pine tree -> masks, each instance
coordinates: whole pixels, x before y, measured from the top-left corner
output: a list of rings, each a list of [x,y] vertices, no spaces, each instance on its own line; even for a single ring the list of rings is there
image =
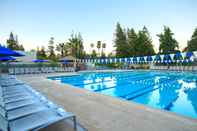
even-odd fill
[[[190,40],[188,41],[187,50],[188,51],[197,51],[197,28],[195,28],[195,29]]]
[[[25,50],[22,44],[20,45],[18,41],[18,36],[16,34],[16,38],[15,42],[16,40],[16,45],[17,49],[15,50],[19,50],[24,51]]]
[[[47,59],[47,57],[46,52],[44,47],[43,45],[40,51],[41,60],[42,59]]]
[[[54,50],[54,38],[52,36],[49,41],[48,47],[48,51],[49,53],[48,58],[51,60],[55,60],[56,58]]]
[[[7,47],[13,50],[20,50],[24,51],[24,48],[22,44],[20,45],[18,41],[18,36],[16,35],[15,39],[14,36],[12,32],[11,31],[9,39],[7,41]]]
[[[129,52],[129,56],[135,56],[136,55],[135,46],[136,46],[138,37],[134,29],[132,28],[130,29],[128,29],[127,32],[127,39]]]
[[[140,53],[143,55],[151,55],[155,54],[155,52],[152,44],[152,40],[149,33],[148,29],[144,26],[142,32],[143,36],[142,34],[143,38],[142,37],[143,40],[143,44],[144,42],[143,50],[145,50]]]
[[[115,35],[115,39],[114,43],[115,43],[114,47],[116,47],[116,56],[119,57],[125,57],[129,55],[128,45],[127,42],[126,35],[124,31],[119,23],[117,23]]]
[[[41,49],[38,47],[37,46],[36,54],[36,58],[39,59],[44,60],[42,59],[47,59],[47,57],[46,52],[44,46],[42,46]]]
[[[13,50],[17,50],[18,48],[17,44],[14,37],[13,33],[11,32],[8,40],[7,41],[7,47]]]
[[[39,47],[37,47],[36,54],[36,58],[39,59],[40,59],[40,51]]]
[[[160,34],[156,35],[159,37],[160,46],[159,47],[159,52],[162,53],[172,53],[177,52],[178,48],[179,48],[178,43],[174,37],[173,39],[173,35],[174,35],[169,27],[165,26],[164,27],[164,32]]]

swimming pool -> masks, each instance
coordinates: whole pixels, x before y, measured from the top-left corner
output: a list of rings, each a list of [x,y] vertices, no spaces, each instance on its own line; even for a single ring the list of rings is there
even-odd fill
[[[117,72],[95,73],[80,73],[80,75],[74,76],[65,76],[49,77],[48,79],[54,80],[58,81],[62,83],[70,84],[76,87],[85,89],[103,94],[130,101],[132,101],[156,108],[171,111],[182,115],[191,117],[197,119],[197,88],[196,84],[197,80],[197,74],[189,72],[178,72],[156,71],[132,71],[128,72]]]

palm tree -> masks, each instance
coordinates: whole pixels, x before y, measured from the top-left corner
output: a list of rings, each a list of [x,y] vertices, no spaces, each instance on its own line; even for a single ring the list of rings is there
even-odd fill
[[[65,48],[65,43],[60,43],[56,46],[56,50],[61,53],[61,57],[64,57],[65,55],[65,51],[66,53]]]
[[[92,44],[91,42],[90,47],[93,48],[94,46],[93,42]]]
[[[98,56],[100,56],[100,51],[101,45],[101,41],[97,41],[97,46],[98,52]]]
[[[69,42],[67,42],[66,46],[68,46],[69,51],[70,55],[71,55],[77,58],[82,58],[84,53],[83,40],[80,34],[80,33],[76,34],[72,34],[70,40],[69,38]]]
[[[106,43],[102,43],[102,54],[101,52],[102,56],[104,55],[104,51],[106,47]]]

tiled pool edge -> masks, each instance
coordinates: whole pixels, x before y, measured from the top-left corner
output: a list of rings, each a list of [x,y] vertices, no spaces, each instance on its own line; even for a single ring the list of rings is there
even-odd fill
[[[50,89],[53,88],[55,89],[53,90],[57,90],[61,89],[57,87],[65,87],[63,90],[69,90],[76,95],[75,97],[86,99],[86,103],[84,103],[86,106],[88,102],[92,101],[96,102],[102,106],[109,106],[113,107],[111,113],[115,113],[113,111],[117,111],[121,110],[124,112],[122,118],[124,120],[124,116],[127,117],[124,115],[131,115],[126,113],[131,113],[132,115],[132,111],[128,110],[129,109],[135,108],[140,109],[145,116],[146,117],[150,115],[152,119],[148,118],[151,120],[156,118],[158,114],[166,117],[171,121],[172,118],[176,124],[178,120],[181,124],[182,123],[180,126],[184,125],[187,126],[191,126],[191,128],[181,127],[174,125],[176,127],[167,128],[165,125],[161,124],[164,126],[156,129],[165,130],[175,129],[179,130],[181,129],[183,130],[184,128],[188,130],[196,130],[197,128],[197,121],[186,117],[179,116],[173,113],[166,111],[154,109],[145,106],[134,102],[131,103],[127,101],[115,99],[115,98],[101,94],[91,92],[83,89],[75,88],[69,85],[62,84],[58,82],[53,82],[49,80],[45,79],[46,75],[41,75],[39,76],[32,76],[30,80],[25,76],[26,77],[20,76],[19,78],[23,80],[24,80],[31,85],[36,87],[41,91],[46,93],[46,95],[51,95],[52,98],[58,101],[59,101],[53,92],[54,91],[50,92],[48,85],[49,84],[52,86],[57,86],[55,87],[51,87]],[[116,128],[112,126],[109,127],[101,126],[104,130],[109,128],[110,129],[114,128],[115,130],[121,128]],[[135,121],[132,116],[127,120]],[[83,116],[80,120],[87,124],[86,120],[83,120]],[[140,124],[142,118],[136,121],[136,122]],[[62,101],[61,104],[64,106],[66,101]],[[124,130],[132,130],[129,127],[128,127]],[[96,119],[94,120],[98,122],[99,122],[100,118]],[[124,122],[122,120],[118,120],[123,124],[124,126]],[[121,105],[115,106],[112,104],[117,104],[118,103]],[[138,129],[140,125],[135,124],[139,126],[137,126],[136,130],[139,130]],[[150,127],[153,128],[149,130],[155,130],[154,127]],[[96,128],[93,130],[102,130]],[[79,105],[83,106],[83,102]],[[75,109],[71,110],[71,111],[75,112]],[[99,100],[101,100],[102,104],[98,101]],[[147,114],[147,111],[152,114]],[[142,126],[140,130],[144,130],[142,128]],[[40,82],[37,81],[39,78]],[[93,117],[91,116],[85,116],[88,117]],[[147,123],[143,126],[148,125]],[[119,127],[121,127],[121,124],[119,126],[117,125]],[[162,120],[157,120],[160,121],[164,121]],[[49,92],[51,93],[53,94],[49,94]],[[123,110],[122,106],[124,106]],[[189,125],[185,124],[188,123]],[[100,107],[99,107],[99,108],[103,109]],[[125,123],[129,123],[127,122],[125,122]],[[88,123],[87,126],[89,126]],[[95,125],[94,125],[94,126],[98,127]],[[77,93],[78,95],[75,94]],[[62,99],[64,98],[59,98]],[[80,116],[80,111],[79,114]]]

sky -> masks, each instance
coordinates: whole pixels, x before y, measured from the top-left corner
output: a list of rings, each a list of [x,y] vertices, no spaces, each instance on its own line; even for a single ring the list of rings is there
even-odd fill
[[[197,0],[0,0],[0,43],[5,44],[11,31],[18,36],[19,43],[24,45],[26,50],[34,49],[38,46],[43,46],[47,47],[48,42],[51,36],[55,38],[55,43],[66,42],[72,32],[80,32],[83,38],[86,51],[91,51],[90,47],[90,43],[95,43],[99,40],[107,44],[106,52],[108,53],[113,50],[113,43],[116,24],[118,22],[125,28],[134,28],[137,32],[145,26],[148,28],[153,41],[154,48],[158,51],[159,43],[158,38],[156,35],[162,32],[164,25],[169,26],[173,32],[176,39],[179,43],[181,49],[187,45],[187,42],[190,38],[194,30],[197,26]]]

